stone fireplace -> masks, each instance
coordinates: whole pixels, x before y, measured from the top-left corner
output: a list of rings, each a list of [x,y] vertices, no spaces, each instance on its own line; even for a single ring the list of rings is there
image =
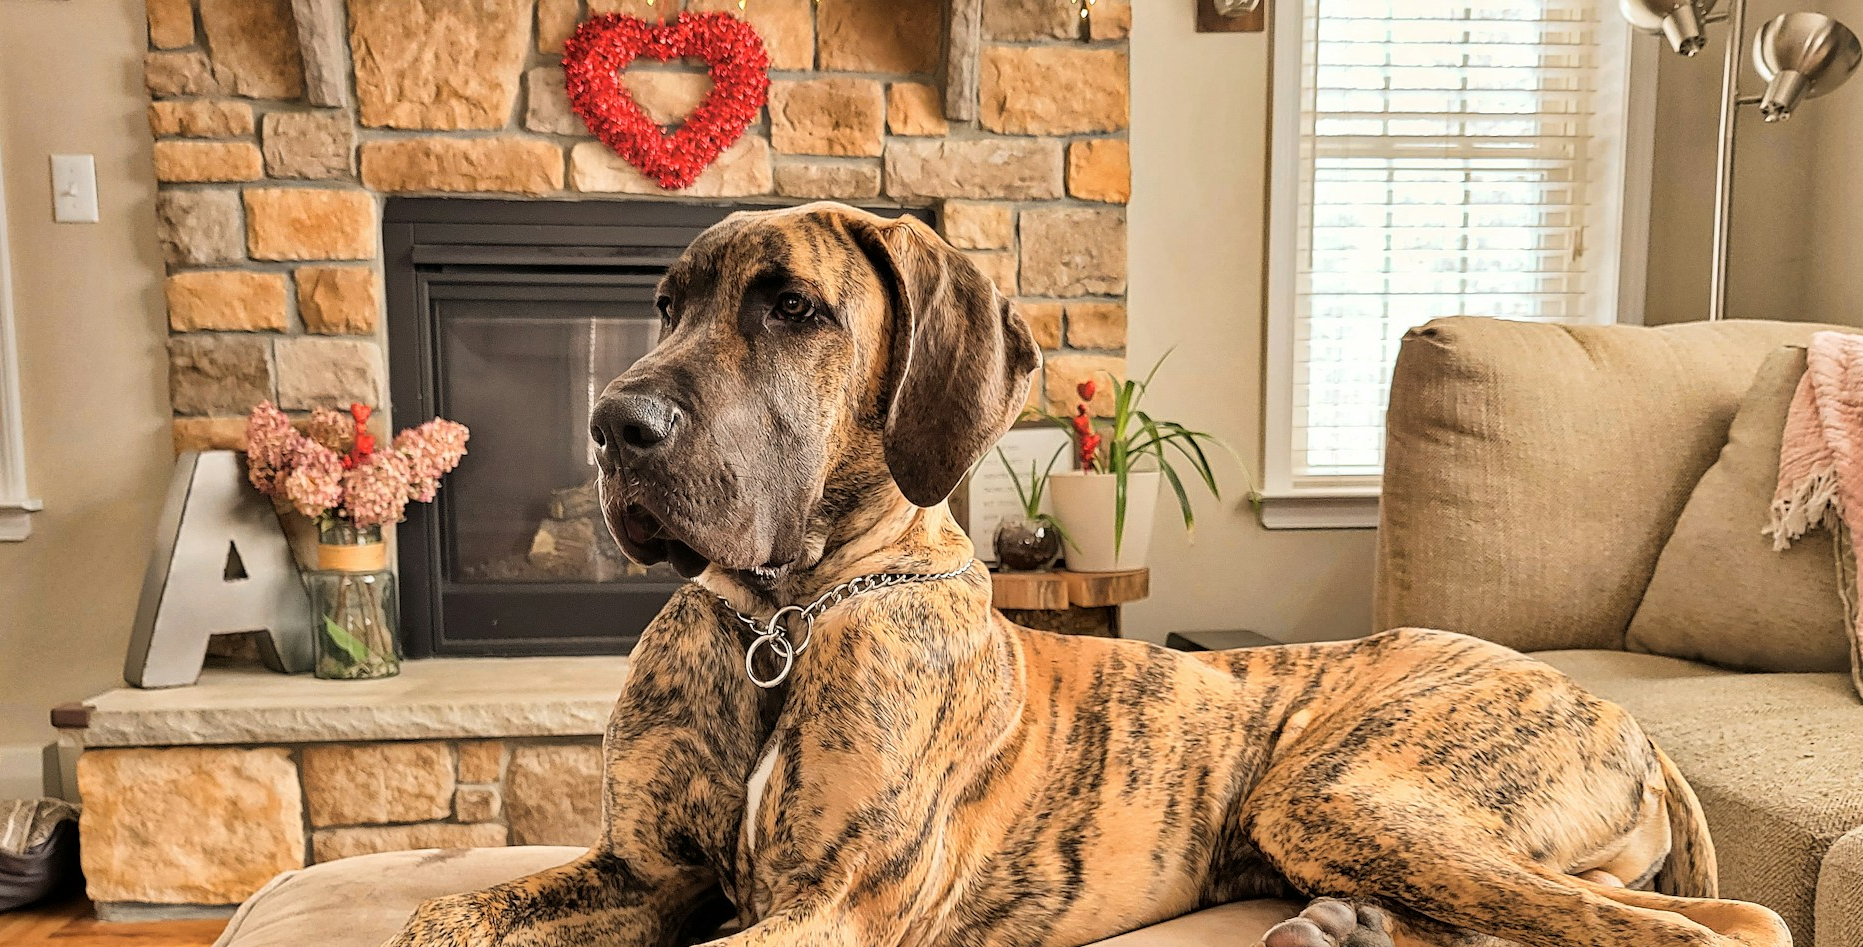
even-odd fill
[[[649,206],[698,220],[726,205],[767,205],[825,199],[922,212],[1020,304],[1046,354],[1046,375],[1031,399],[1065,411],[1076,380],[1097,369],[1124,375],[1128,91],[1125,0],[1098,0],[1085,20],[1069,0],[980,1],[965,0],[748,0],[741,13],[762,35],[772,62],[769,105],[746,134],[686,191],[665,192],[593,139],[566,103],[559,52],[578,22],[595,13],[671,16],[680,0],[148,0],[147,81],[170,331],[170,378],[176,449],[240,448],[246,412],[266,398],[297,416],[317,406],[367,402],[404,427],[440,411],[399,367],[421,341],[390,326],[403,228],[442,205],[544,203],[596,220],[627,221]],[[210,669],[194,689],[113,692],[55,712],[85,797],[84,859],[93,897],[109,911],[231,905],[278,871],[365,850],[587,839],[599,790],[597,743],[627,659],[611,657],[439,658],[414,662],[393,682],[323,682],[246,667]],[[486,582],[645,580],[605,553],[574,476],[567,476],[493,542],[516,551],[472,561]],[[565,317],[577,329],[536,335],[535,364],[593,366],[557,387],[578,385],[638,354],[628,326]],[[625,82],[650,117],[675,125],[710,89],[702,66],[646,63],[630,68]],[[593,281],[580,299],[625,308],[627,281]],[[685,9],[739,11],[738,0],[683,0]],[[466,467],[441,502],[471,500]],[[417,518],[402,529],[402,543],[420,544],[429,526]],[[554,414],[578,410],[567,387],[550,395]],[[402,563],[410,600],[431,592]],[[554,653],[624,650],[583,645]]]
[[[587,15],[617,11],[655,18],[676,12],[682,0],[497,0],[419,4],[382,0],[150,0],[146,69],[170,325],[170,373],[177,449],[237,447],[244,415],[259,399],[274,398],[288,413],[351,400],[389,408],[398,426],[421,420],[405,405],[387,404],[381,223],[384,199],[401,195],[448,195],[558,201],[796,202],[813,199],[936,209],[944,233],[1022,304],[1046,351],[1055,397],[1091,369],[1123,371],[1128,94],[1125,3],[1099,0],[1085,24],[1069,0],[983,0],[979,41],[967,52],[948,42],[944,0],[749,0],[741,14],[762,34],[772,62],[770,104],[746,135],[684,192],[664,192],[593,139],[565,100],[559,54],[564,39]],[[650,117],[675,124],[710,88],[700,65],[642,63],[629,70],[626,83]],[[975,120],[948,120],[944,84],[953,55],[974,56]],[[687,9],[737,11],[737,0],[686,0]]]

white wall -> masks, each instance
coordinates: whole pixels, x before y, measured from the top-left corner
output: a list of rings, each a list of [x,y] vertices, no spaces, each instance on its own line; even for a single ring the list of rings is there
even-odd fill
[[[1156,414],[1216,432],[1261,471],[1266,180],[1270,60],[1268,34],[1197,34],[1191,0],[1140,0],[1133,4],[1131,144],[1134,176],[1130,218],[1130,370],[1141,372],[1166,350],[1176,347],[1154,388],[1151,407]],[[1374,531],[1265,531],[1247,504],[1241,476],[1230,467],[1223,501],[1200,500],[1195,544],[1187,542],[1180,527],[1162,521],[1154,544],[1151,599],[1126,609],[1127,634],[1157,640],[1174,630],[1247,629],[1285,640],[1354,636],[1370,630]]]
[[[52,738],[48,708],[117,685],[157,510],[172,463],[160,281],[162,265],[154,234],[154,189],[140,55],[146,44],[142,0],[8,0],[0,3],[0,130],[22,375],[29,485],[46,507],[33,517],[32,536],[24,543],[0,543],[0,798],[37,783],[38,747]],[[85,225],[51,222],[48,155],[65,152],[95,154],[102,222]]]

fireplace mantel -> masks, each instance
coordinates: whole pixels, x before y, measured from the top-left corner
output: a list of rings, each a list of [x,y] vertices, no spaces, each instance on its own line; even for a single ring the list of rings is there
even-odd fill
[[[117,688],[55,712],[54,719],[66,740],[84,748],[338,742],[600,736],[626,676],[628,661],[623,656],[559,658],[453,658],[406,662],[399,677],[375,681],[324,681],[305,675],[282,675],[257,667],[208,668],[195,686],[157,690]]]

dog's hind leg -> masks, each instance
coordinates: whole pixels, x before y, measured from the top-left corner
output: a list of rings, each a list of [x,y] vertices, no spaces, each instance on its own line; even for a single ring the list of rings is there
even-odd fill
[[[1336,796],[1328,800],[1327,821],[1262,818],[1255,821],[1257,845],[1296,888],[1315,896],[1393,905],[1397,926],[1410,912],[1453,929],[1463,929],[1531,947],[1790,947],[1791,938],[1781,919],[1761,906],[1735,901],[1682,898],[1610,886],[1560,873],[1505,851],[1490,837],[1460,829],[1458,820],[1445,812],[1387,811]],[[1331,820],[1341,814],[1348,817],[1343,824]]]

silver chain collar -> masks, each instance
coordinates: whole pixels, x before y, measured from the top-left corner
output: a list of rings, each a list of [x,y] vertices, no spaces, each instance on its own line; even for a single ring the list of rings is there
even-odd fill
[[[768,620],[760,620],[738,611],[727,602],[726,607],[755,637],[746,649],[745,671],[750,681],[760,688],[771,689],[780,685],[792,671],[797,657],[806,651],[812,639],[813,622],[825,611],[853,597],[866,593],[896,586],[946,580],[962,576],[973,568],[975,560],[969,560],[960,568],[936,574],[886,573],[860,576],[829,589],[807,606],[790,605],[779,608]],[[767,648],[781,663],[781,669],[771,678],[760,678],[753,664],[759,651]],[[801,620],[802,637],[799,643],[791,641],[787,620],[792,614]]]

